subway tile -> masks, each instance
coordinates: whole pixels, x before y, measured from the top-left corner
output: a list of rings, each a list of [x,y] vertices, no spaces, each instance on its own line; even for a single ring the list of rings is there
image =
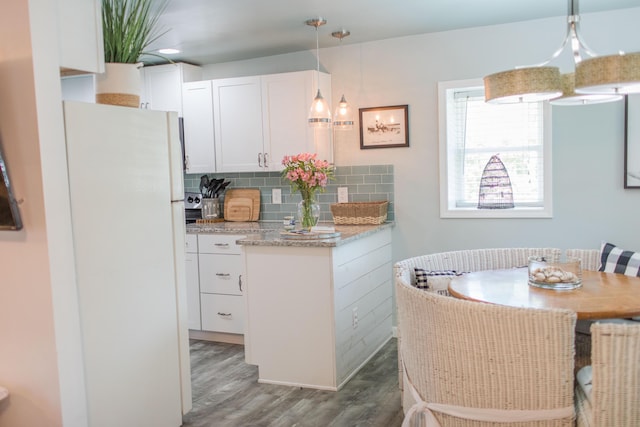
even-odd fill
[[[350,184],[360,184],[364,183],[364,177],[361,175],[353,175],[351,176],[347,176],[347,183]]]
[[[393,209],[393,165],[341,166],[335,168],[335,179],[331,180],[323,193],[316,193],[321,206],[320,220],[332,222],[333,218],[330,209],[330,205],[337,202],[337,187],[347,187],[349,192],[349,202],[361,202],[383,200],[390,200],[388,220],[393,220],[395,213]],[[259,187],[261,195],[261,212],[260,219],[270,221],[281,221],[283,216],[290,215],[296,215],[297,205],[301,198],[300,193],[291,191],[290,182],[282,177],[280,172],[272,171],[270,172],[226,173],[207,174],[209,179],[222,178],[232,182],[228,188]],[[197,192],[202,174],[184,174],[184,181],[185,191]],[[280,188],[282,192],[282,204],[276,205],[271,202],[272,188]]]
[[[375,193],[376,191],[376,184],[359,184],[358,186],[357,184],[356,194]]]
[[[350,167],[352,168],[351,174],[354,175],[366,175],[370,174],[370,167],[369,165],[366,165],[362,166],[354,166]]]
[[[370,173],[373,174],[388,174],[389,172],[389,165],[373,165],[371,166],[370,167]]]
[[[364,178],[364,183],[367,184],[373,184],[382,183],[382,175],[376,174],[371,174],[369,175],[365,175]]]

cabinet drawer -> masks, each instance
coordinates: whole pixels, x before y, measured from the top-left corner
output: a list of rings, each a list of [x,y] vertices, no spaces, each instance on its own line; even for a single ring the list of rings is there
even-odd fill
[[[198,243],[199,253],[224,254],[240,254],[242,250],[241,246],[234,243],[245,236],[237,235],[214,234],[198,234]]]
[[[218,293],[230,295],[242,295],[243,291],[243,257],[239,255],[201,254],[199,256],[200,292]]]
[[[198,251],[198,242],[197,240],[198,238],[196,234],[187,234],[186,237],[185,242],[186,252],[189,253],[197,253]]]
[[[227,333],[244,334],[244,304],[242,296],[236,296],[213,294],[203,294],[201,296],[201,305],[202,329],[206,331],[222,332]]]

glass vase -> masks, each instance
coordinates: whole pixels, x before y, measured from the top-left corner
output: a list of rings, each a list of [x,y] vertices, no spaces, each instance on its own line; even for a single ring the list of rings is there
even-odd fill
[[[302,229],[309,230],[318,223],[319,218],[320,214],[320,206],[314,195],[309,197],[304,197],[298,204],[298,208],[297,215],[298,221]]]

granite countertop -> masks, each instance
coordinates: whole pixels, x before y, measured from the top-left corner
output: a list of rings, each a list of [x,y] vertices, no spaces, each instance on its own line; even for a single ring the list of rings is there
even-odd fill
[[[211,233],[234,234],[243,234],[247,237],[236,242],[241,245],[252,246],[285,246],[308,247],[333,247],[338,246],[394,226],[394,222],[387,222],[380,225],[335,225],[331,223],[321,223],[320,226],[326,226],[335,227],[335,231],[340,233],[339,237],[324,239],[302,240],[297,239],[293,240],[282,238],[280,233],[285,231],[281,222],[273,221],[261,221],[257,222],[225,222],[209,224],[187,224],[187,233]]]

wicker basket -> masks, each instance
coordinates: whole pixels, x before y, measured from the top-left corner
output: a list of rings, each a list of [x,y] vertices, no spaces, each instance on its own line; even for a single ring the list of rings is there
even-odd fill
[[[333,216],[334,224],[348,224],[353,225],[376,224],[382,224],[387,218],[388,201],[378,201],[376,202],[363,202],[339,203],[331,205],[331,211]]]

